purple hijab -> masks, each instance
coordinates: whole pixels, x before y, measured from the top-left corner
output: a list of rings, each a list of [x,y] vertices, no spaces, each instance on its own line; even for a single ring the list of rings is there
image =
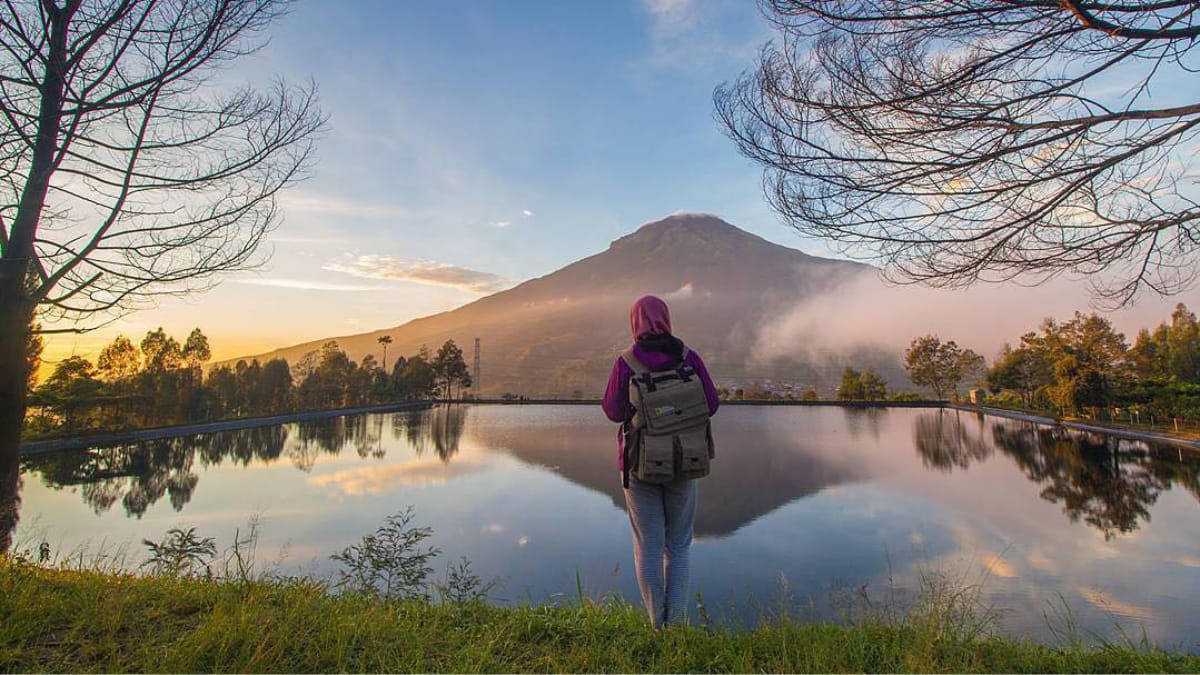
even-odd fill
[[[671,326],[669,310],[665,302],[656,296],[648,295],[642,297],[635,301],[630,310],[631,331],[634,341],[641,337],[649,335],[662,335],[671,333]]]

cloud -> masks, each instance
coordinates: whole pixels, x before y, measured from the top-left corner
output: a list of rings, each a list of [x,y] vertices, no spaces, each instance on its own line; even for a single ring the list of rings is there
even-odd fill
[[[691,282],[687,282],[678,289],[669,293],[664,294],[662,297],[668,300],[682,299],[692,296],[694,292],[694,287]]]
[[[499,228],[506,228],[511,225],[511,221],[497,221],[492,223],[492,226]]]
[[[451,465],[437,460],[417,460],[404,463],[376,466],[356,467],[309,478],[308,483],[318,487],[328,487],[348,496],[358,496],[384,494],[406,487],[424,487],[443,484],[457,478],[486,469],[489,465],[487,461],[477,458],[458,457]]]
[[[744,9],[741,2],[719,3],[709,2],[701,3],[694,0],[642,0],[642,6],[650,16],[652,23],[649,63],[652,67],[708,72],[731,62],[743,63],[751,60],[758,50],[760,44],[771,36],[765,21],[760,21],[748,29],[743,25]]]
[[[697,20],[694,0],[642,0],[646,10],[654,17],[656,30],[668,33],[674,33],[686,30],[694,26]]]
[[[365,292],[387,290],[383,286],[375,286],[338,284],[296,279],[272,279],[248,278],[246,279],[232,279],[231,283],[303,290],[311,290],[341,292]]]
[[[1036,286],[981,283],[966,289],[940,289],[917,285],[889,286],[871,274],[864,276],[818,295],[781,314],[759,331],[754,349],[755,360],[769,361],[780,356],[816,356],[851,352],[856,347],[875,347],[901,355],[913,338],[930,333],[976,351],[990,360],[996,356],[1005,342],[1015,344],[1023,333],[1036,330],[1046,316],[1069,321],[1075,311],[1090,313],[1088,288],[1084,282],[1061,278]],[[1147,297],[1134,306],[1113,312],[1098,312],[1131,341],[1141,327],[1151,328],[1168,319],[1172,308],[1179,298]]]
[[[283,195],[282,200],[284,209],[312,213],[367,218],[385,218],[410,217],[415,215],[413,210],[400,206],[353,201],[332,196],[290,192]]]
[[[532,211],[527,209],[522,211],[523,215],[527,217],[531,217],[534,215]]]
[[[361,278],[384,279],[448,287],[479,294],[493,293],[512,286],[512,282],[497,275],[435,261],[413,261],[378,255],[363,255],[348,264],[335,263],[325,266],[326,270],[340,272]]]

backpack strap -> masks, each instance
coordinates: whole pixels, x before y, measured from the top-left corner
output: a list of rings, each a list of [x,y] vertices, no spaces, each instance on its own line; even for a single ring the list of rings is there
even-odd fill
[[[633,370],[635,374],[640,375],[651,371],[635,356],[632,346],[621,353],[621,357],[629,367]],[[682,349],[680,360],[680,368],[683,364],[689,353],[688,349],[685,344]]]
[[[650,372],[648,368],[636,357],[631,347],[622,352],[621,357],[625,362],[634,372],[634,373],[639,375]]]

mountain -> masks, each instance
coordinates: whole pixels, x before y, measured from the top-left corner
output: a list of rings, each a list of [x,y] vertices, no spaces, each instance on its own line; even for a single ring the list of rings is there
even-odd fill
[[[640,295],[655,294],[666,299],[671,309],[674,332],[701,353],[718,383],[745,380],[750,372],[749,357],[759,328],[796,302],[832,289],[873,268],[856,263],[820,258],[764,240],[711,215],[677,214],[648,224],[612,242],[608,249],[548,274],[451,310],[380,330],[313,341],[243,358],[264,361],[281,356],[292,363],[332,339],[356,362],[368,353],[380,356],[379,336],[390,335],[389,355],[413,355],[424,345],[435,350],[449,338],[459,344],[470,366],[475,338],[481,341],[480,394],[494,396],[508,391],[529,396],[599,396],[616,355],[630,343],[628,307]],[[792,379],[829,391],[830,370],[799,358],[772,366],[768,377]]]

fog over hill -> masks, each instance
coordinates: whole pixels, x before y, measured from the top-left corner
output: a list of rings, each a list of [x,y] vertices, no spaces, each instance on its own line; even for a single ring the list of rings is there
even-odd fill
[[[367,354],[382,355],[378,337],[391,335],[388,356],[415,354],[423,344],[434,350],[451,338],[462,348],[470,366],[475,338],[481,339],[481,394],[492,396],[510,392],[533,396],[599,396],[616,355],[629,344],[628,307],[642,294],[658,294],[670,304],[675,333],[703,355],[718,383],[744,382],[748,379],[770,377],[818,387],[824,395],[832,392],[842,365],[796,344],[794,351],[777,344],[768,360],[753,355],[762,327],[778,319],[799,302],[830,294],[838,287],[874,274],[874,268],[856,263],[815,257],[762,239],[709,214],[678,214],[649,223],[611,243],[608,249],[545,275],[454,309],[389,328],[359,334],[330,337],[243,358],[264,361],[281,356],[293,364],[328,340],[334,340],[357,362]],[[856,354],[860,366],[875,362],[894,383],[902,378],[894,354]]]

